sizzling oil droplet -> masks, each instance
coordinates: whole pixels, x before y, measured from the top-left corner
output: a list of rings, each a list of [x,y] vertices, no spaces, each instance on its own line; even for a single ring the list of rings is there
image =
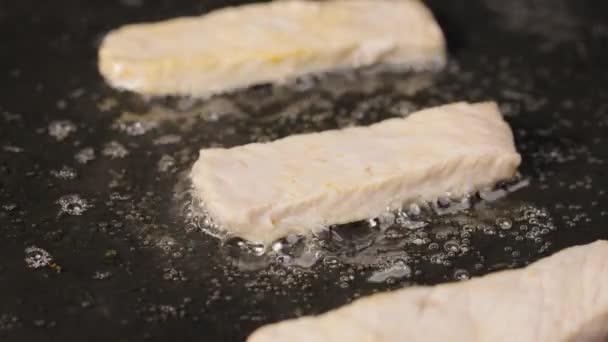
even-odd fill
[[[398,260],[392,265],[384,269],[375,272],[368,278],[368,282],[377,283],[386,282],[388,283],[389,281],[411,276],[412,272],[411,268],[402,260]]]
[[[95,159],[95,153],[94,149],[90,147],[87,147],[82,149],[73,157],[80,163],[85,164]]]
[[[61,120],[57,121],[54,121],[49,124],[48,128],[48,132],[50,136],[54,137],[57,141],[61,141],[68,137],[72,133],[76,131],[77,129],[76,125],[70,121],[66,120]]]
[[[459,251],[460,249],[460,247],[458,241],[454,240],[449,240],[451,241],[447,241],[444,245],[444,250],[447,252],[453,252],[455,253]]]
[[[454,271],[454,275],[453,275],[455,280],[462,281],[470,279],[470,275],[469,272],[463,269],[458,269]]]
[[[60,212],[65,213],[70,215],[79,216],[81,215],[92,206],[92,205],[78,195],[76,194],[70,194],[72,195],[67,195],[60,198],[57,202],[61,206]]]
[[[332,256],[328,256],[324,258],[323,259],[323,264],[324,264],[330,267],[335,267],[339,264],[339,260],[336,257]]]
[[[408,209],[409,214],[415,216],[420,215],[421,211],[421,209],[419,205],[415,203],[412,203],[409,207],[409,211]]]
[[[498,218],[496,221],[496,223],[501,229],[506,230],[511,229],[512,225],[512,223],[509,219],[505,218]]]
[[[120,143],[116,141],[112,141],[108,143],[107,143],[102,151],[102,154],[109,157],[113,159],[126,157],[129,153],[129,151]]]
[[[52,263],[53,257],[45,250],[36,246],[30,246],[25,249],[25,261],[28,267],[33,268],[39,268],[48,266]]]
[[[255,256],[262,256],[266,253],[266,249],[264,245],[262,244],[252,244],[248,246],[249,248]]]

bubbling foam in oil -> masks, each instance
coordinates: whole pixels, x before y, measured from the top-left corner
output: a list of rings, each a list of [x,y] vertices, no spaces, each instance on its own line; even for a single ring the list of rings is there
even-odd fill
[[[391,281],[411,277],[416,264],[423,262],[451,267],[455,259],[475,254],[473,240],[494,239],[512,239],[514,243],[520,242],[543,243],[542,237],[556,228],[546,210],[527,204],[513,205],[499,199],[527,185],[528,181],[519,175],[512,179],[499,183],[493,188],[456,198],[446,195],[433,202],[411,203],[396,211],[389,211],[369,220],[334,226],[306,235],[288,235],[268,245],[248,241],[229,234],[214,222],[204,208],[204,203],[190,192],[183,208],[187,229],[200,231],[220,239],[224,256],[243,271],[264,269],[270,265],[278,265],[308,269],[316,265],[331,268],[340,265],[353,265],[370,267],[374,270],[367,279],[373,283]],[[467,270],[454,270],[454,280],[464,280],[471,276]],[[511,248],[512,257],[518,257],[517,249]]]

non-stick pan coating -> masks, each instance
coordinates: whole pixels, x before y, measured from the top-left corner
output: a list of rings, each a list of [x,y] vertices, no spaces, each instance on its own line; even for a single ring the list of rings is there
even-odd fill
[[[608,237],[608,21],[605,1],[528,0],[428,1],[448,37],[451,61],[448,69],[437,76],[431,86],[412,95],[406,76],[387,76],[343,86],[340,94],[322,81],[284,88],[261,87],[215,99],[216,110],[209,103],[170,98],[148,102],[134,94],[122,94],[108,88],[96,71],[96,49],[104,33],[123,24],[202,13],[216,7],[238,2],[122,0],[121,1],[0,1],[0,335],[0,341],[123,341],[156,340],[239,341],[262,324],[300,315],[319,313],[369,293],[416,284],[434,284],[453,280],[459,268],[474,277],[495,270],[520,266],[565,247]],[[497,100],[512,127],[523,158],[522,173],[531,184],[496,203],[508,206],[529,205],[544,212],[556,229],[533,238],[515,239],[514,235],[479,235],[469,244],[475,254],[443,263],[413,265],[411,276],[380,283],[369,282],[366,267],[320,262],[311,269],[286,269],[279,264],[249,272],[241,270],[217,240],[186,224],[180,191],[187,186],[184,177],[201,147],[234,145],[296,133],[374,122],[404,111],[459,100]],[[39,268],[28,257],[45,257],[43,252],[26,248],[35,246],[49,253],[53,261]],[[166,118],[150,128],[144,123],[155,115]],[[148,112],[139,125],[128,120]],[[337,76],[333,82],[347,82]]]

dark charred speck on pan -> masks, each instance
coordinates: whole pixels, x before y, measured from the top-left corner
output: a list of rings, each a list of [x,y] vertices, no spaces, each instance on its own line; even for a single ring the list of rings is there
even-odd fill
[[[262,324],[302,315],[320,313],[376,291],[461,280],[503,269],[520,267],[563,248],[608,237],[608,63],[608,3],[603,1],[529,0],[427,1],[448,37],[450,60],[447,69],[431,79],[422,74],[334,75],[285,86],[262,86],[201,101],[175,98],[147,100],[133,94],[117,92],[106,86],[96,70],[96,51],[103,34],[123,24],[199,14],[237,1],[182,1],[123,0],[103,1],[0,1],[0,289],[0,341],[129,341],[152,340],[240,341]],[[367,124],[422,108],[459,100],[496,100],[514,131],[517,147],[524,159],[520,172],[530,184],[499,200],[461,215],[427,216],[424,228],[389,231],[381,240],[368,228],[383,222],[368,222],[349,227],[337,227],[318,237],[320,255],[312,262],[299,258],[300,265],[285,266],[294,258],[269,258],[241,241],[221,241],[202,232],[200,223],[190,217],[186,174],[202,147],[229,146],[356,124]],[[290,253],[302,255],[296,240]]]

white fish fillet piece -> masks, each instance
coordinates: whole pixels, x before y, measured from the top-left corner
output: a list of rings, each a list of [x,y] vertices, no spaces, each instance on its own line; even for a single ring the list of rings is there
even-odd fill
[[[320,2],[301,0],[288,0],[223,8],[198,17],[185,17],[158,22],[127,25],[111,32],[104,39],[99,50],[99,71],[112,86],[150,95],[181,95],[204,96],[261,83],[282,81],[306,74],[381,64],[424,69],[436,69],[445,65],[445,44],[443,35],[429,10],[418,0],[333,0]]]
[[[269,143],[257,143],[226,149],[203,149],[190,174],[196,194],[203,200],[210,215],[219,225],[231,233],[249,240],[267,243],[290,234],[303,234],[335,224],[342,224],[375,217],[388,210],[396,209],[409,202],[434,200],[448,192],[456,196],[469,193],[513,176],[522,158],[515,150],[511,129],[503,119],[494,102],[473,104],[459,103],[437,107],[413,113],[409,117],[391,119],[366,127],[358,127],[292,136]]]
[[[266,326],[253,333],[247,341],[252,342],[269,342],[280,341],[303,342],[343,341],[356,342],[423,341],[427,342],[440,341],[499,341],[542,342],[607,341],[608,334],[608,241],[599,241],[592,244],[570,248],[535,263],[523,269],[500,272],[464,282],[428,287],[407,288],[388,293],[376,294],[357,300],[350,304],[316,317],[304,317]]]

